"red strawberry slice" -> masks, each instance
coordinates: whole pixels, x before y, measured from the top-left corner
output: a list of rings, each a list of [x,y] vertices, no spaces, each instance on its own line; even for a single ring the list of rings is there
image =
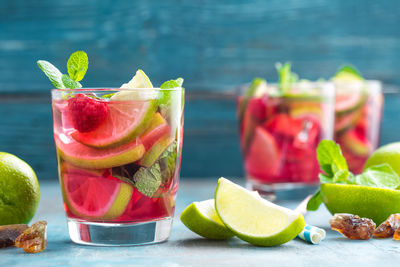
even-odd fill
[[[281,135],[294,137],[296,135],[302,130],[303,126],[303,121],[300,119],[294,119],[287,114],[283,113],[281,113],[276,115],[266,122],[264,125],[267,130],[275,135]]]
[[[275,173],[279,166],[280,161],[279,152],[275,141],[273,137],[266,131],[262,127],[258,126],[255,131],[248,153],[245,159],[245,168],[248,173],[256,178],[259,177],[266,177],[275,175]]]
[[[85,133],[90,132],[98,128],[105,120],[108,114],[108,107],[106,102],[96,99],[87,96],[83,94],[77,94],[76,96],[68,100],[68,109],[74,128],[80,132]]]

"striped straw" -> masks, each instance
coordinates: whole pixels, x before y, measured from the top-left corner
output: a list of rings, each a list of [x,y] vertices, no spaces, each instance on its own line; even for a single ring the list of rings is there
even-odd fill
[[[326,237],[326,233],[325,230],[322,229],[314,226],[308,225],[306,225],[302,231],[297,237],[309,243],[314,244],[318,244]]]

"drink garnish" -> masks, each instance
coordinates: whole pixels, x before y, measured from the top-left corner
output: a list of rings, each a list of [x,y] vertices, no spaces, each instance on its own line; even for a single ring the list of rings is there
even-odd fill
[[[332,184],[341,184],[358,185],[388,189],[398,189],[400,185],[400,179],[398,175],[388,163],[384,163],[372,166],[364,170],[365,171],[358,175],[353,174],[348,170],[348,166],[346,160],[343,156],[339,145],[330,140],[322,140],[318,146],[317,151],[317,158],[320,165],[321,171],[319,175],[320,181],[323,184],[327,183]],[[320,190],[318,190],[309,201],[307,207],[308,210],[317,210],[323,200]]]
[[[49,62],[44,60],[38,60],[37,63],[39,67],[45,74],[53,84],[55,88],[60,89],[70,88],[71,89],[81,88],[83,86],[78,82],[81,81],[86,73],[88,66],[88,59],[87,54],[83,51],[75,51],[70,57],[67,63],[67,68],[69,75],[63,74],[53,65]]]
[[[293,83],[294,83],[298,82],[299,78],[297,74],[291,71],[291,63],[287,62],[283,64],[279,62],[275,64],[275,66],[279,75],[279,87],[282,93],[289,93],[291,89]]]

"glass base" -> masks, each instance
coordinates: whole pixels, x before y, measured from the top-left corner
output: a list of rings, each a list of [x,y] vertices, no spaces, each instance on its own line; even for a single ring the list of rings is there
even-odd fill
[[[71,240],[76,243],[85,245],[104,246],[126,246],[150,244],[162,242],[167,240],[170,234],[172,226],[172,218],[168,217],[161,220],[153,221],[149,222],[128,224],[124,223],[108,223],[86,222],[68,218],[67,220],[69,233]]]
[[[247,189],[254,191],[258,191],[261,196],[266,199],[270,201],[281,200],[293,200],[302,199],[308,195],[315,193],[319,186],[319,183],[276,183],[266,184],[251,180],[248,179],[246,183]]]

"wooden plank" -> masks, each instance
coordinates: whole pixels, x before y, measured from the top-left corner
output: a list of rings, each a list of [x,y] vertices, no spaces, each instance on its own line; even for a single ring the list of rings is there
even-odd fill
[[[239,0],[219,2],[208,0],[203,1],[121,0],[117,2],[100,0],[84,1],[77,0],[63,1],[58,0],[26,1],[2,0],[0,6],[0,92],[47,91],[51,86],[34,62],[39,59],[48,59],[65,72],[66,57],[73,51],[83,49],[89,53],[90,61],[89,71],[83,83],[86,87],[107,86],[118,86],[129,79],[137,68],[144,68],[157,86],[164,80],[179,76],[185,77],[185,86],[190,91],[207,89],[215,91],[228,90],[237,85],[249,81],[257,75],[276,81],[275,62],[289,60],[293,62],[295,71],[303,77],[314,79],[321,77],[329,78],[340,64],[354,63],[368,78],[379,79],[389,84],[400,85],[399,67],[400,62],[395,56],[400,54],[400,36],[399,32],[400,18],[400,2],[395,0],[382,1],[366,0],[361,3],[357,1],[339,0],[335,1],[327,0],[309,1],[305,0],[287,1],[283,5],[281,0]]]
[[[217,177],[221,176],[234,177],[242,176],[243,172],[237,132],[237,123],[235,115],[236,104],[232,95],[218,95],[214,98],[212,93],[205,94],[189,95],[187,99],[185,111],[185,126],[183,152],[182,167],[181,171],[183,177]],[[52,134],[52,121],[49,95],[33,96],[0,96],[0,113],[1,117],[0,130],[0,150],[15,154],[28,162],[36,171],[40,179],[57,179],[55,151]],[[385,98],[385,107],[381,138],[383,144],[399,140],[400,127],[398,123],[398,108],[400,104],[400,94],[388,94]]]

